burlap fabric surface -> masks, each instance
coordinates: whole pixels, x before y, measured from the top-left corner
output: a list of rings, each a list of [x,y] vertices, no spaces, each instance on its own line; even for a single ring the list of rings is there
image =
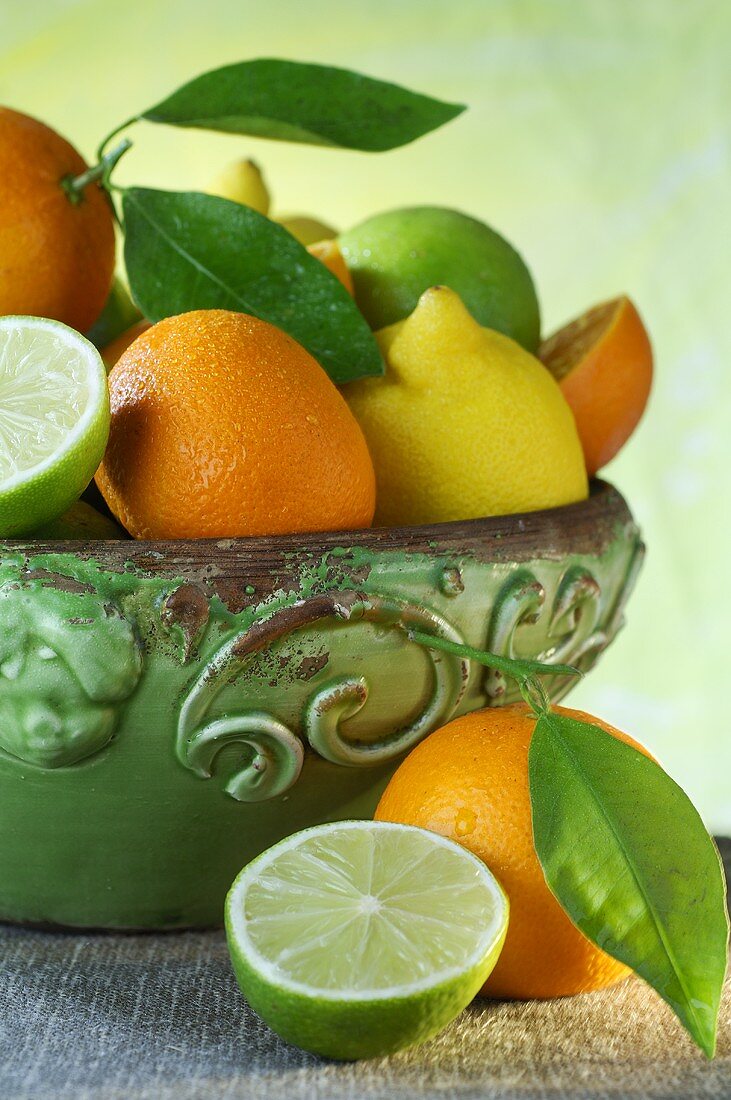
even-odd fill
[[[724,1001],[717,1059],[709,1064],[687,1039],[668,1009],[636,978],[606,992],[550,1002],[498,1003],[479,1001],[430,1044],[384,1061],[344,1065],[326,1062],[281,1043],[249,1009],[237,991],[222,933],[133,936],[53,934],[1,927],[2,977],[0,984],[0,1100],[232,1100],[236,1098],[303,1098],[494,1097],[524,1100],[559,1098],[731,1098],[731,983]],[[724,844],[727,868],[731,862],[731,844]]]

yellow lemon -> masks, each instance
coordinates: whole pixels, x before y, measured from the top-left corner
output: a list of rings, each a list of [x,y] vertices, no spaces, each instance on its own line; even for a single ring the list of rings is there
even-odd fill
[[[553,507],[585,499],[588,489],[582,450],[572,413],[551,373],[534,357],[505,335],[479,326],[456,293],[446,287],[434,287],[424,292],[413,314],[376,334],[387,364],[385,376],[360,380],[344,387],[345,396],[366,437],[376,470],[377,500],[375,523],[384,526],[439,522]]]
[[[243,158],[229,164],[211,181],[206,189],[207,193],[234,201],[250,207],[263,215],[267,215],[270,207],[270,194],[260,169],[254,160]]]

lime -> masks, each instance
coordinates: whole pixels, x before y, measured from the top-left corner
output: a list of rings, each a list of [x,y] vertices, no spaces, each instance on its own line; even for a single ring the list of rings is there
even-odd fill
[[[142,315],[132,300],[126,286],[117,275],[113,282],[111,290],[101,314],[92,328],[85,336],[99,349],[104,348],[134,324],[142,319]]]
[[[103,456],[109,430],[110,413],[106,374],[101,357],[92,344],[76,331],[56,321],[34,317],[0,316],[0,537],[29,533],[63,513],[79,496],[93,476]]]
[[[507,931],[508,901],[496,879],[481,861],[453,842],[423,829],[384,822],[349,821],[322,825],[290,836],[250,863],[236,879],[227,897],[225,919],[233,966],[242,991],[255,1011],[282,1037],[308,1051],[345,1060],[383,1056],[431,1038],[462,1011],[480,989],[496,962]]]
[[[125,539],[129,537],[121,526],[108,516],[102,514],[86,501],[81,500],[76,502],[58,518],[44,525],[38,530],[33,532],[33,538],[44,541],[69,540],[81,540],[85,541]]]
[[[540,335],[539,307],[532,277],[520,255],[505,239],[487,225],[456,210],[427,206],[392,210],[374,216],[339,236],[339,245],[354,281],[356,302],[373,329],[377,330],[402,320],[414,311],[422,293],[432,286],[446,285],[459,295],[477,322],[511,337],[531,352],[536,352]]]

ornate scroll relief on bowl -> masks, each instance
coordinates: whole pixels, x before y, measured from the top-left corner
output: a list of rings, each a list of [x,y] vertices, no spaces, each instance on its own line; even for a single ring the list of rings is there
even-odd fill
[[[643,553],[639,533],[620,494],[599,482],[588,501],[562,509],[437,526],[264,539],[193,542],[5,543],[0,561],[0,918],[29,922],[126,928],[202,926],[220,922],[225,891],[242,864],[285,834],[320,821],[371,814],[387,779],[409,748],[452,716],[486,705],[500,705],[519,696],[502,676],[445,653],[426,650],[409,640],[410,627],[505,654],[571,663],[588,670],[616,634]],[[568,679],[552,678],[546,685],[557,700],[571,687]]]

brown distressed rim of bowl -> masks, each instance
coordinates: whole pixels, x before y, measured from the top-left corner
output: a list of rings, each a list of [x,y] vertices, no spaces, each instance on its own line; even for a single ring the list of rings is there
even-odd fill
[[[591,483],[589,497],[583,501],[550,509],[427,525],[300,533],[272,536],[148,541],[140,540],[65,540],[61,541],[1,540],[6,550],[38,554],[72,553],[81,558],[117,565],[128,563],[153,574],[163,572],[178,563],[214,560],[223,567],[228,562],[291,555],[322,553],[341,547],[433,555],[466,554],[482,561],[528,561],[538,556],[557,559],[569,554],[600,554],[616,537],[619,528],[635,525],[625,498],[609,483],[596,478]]]

